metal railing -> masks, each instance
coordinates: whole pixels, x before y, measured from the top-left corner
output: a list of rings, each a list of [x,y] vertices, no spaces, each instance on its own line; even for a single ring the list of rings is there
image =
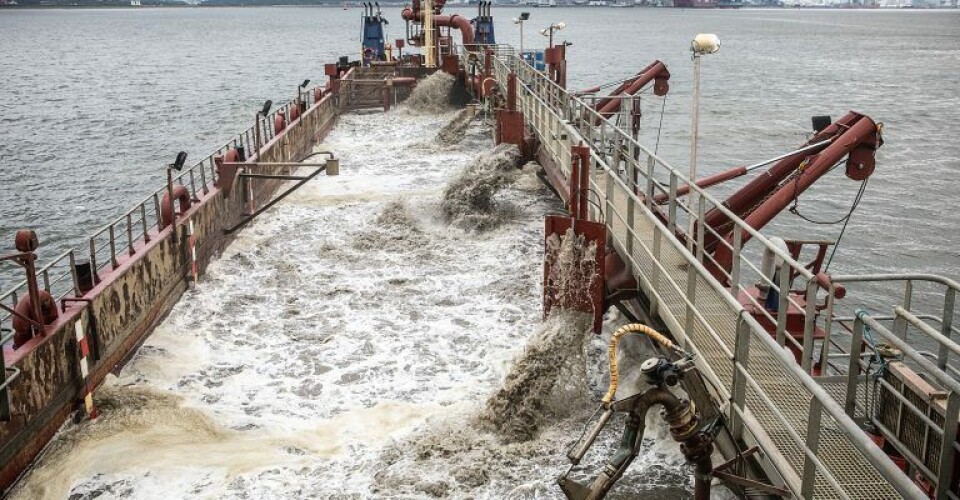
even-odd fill
[[[165,184],[139,203],[89,236],[81,247],[68,250],[52,259],[49,263],[37,269],[36,274],[40,288],[50,293],[58,303],[65,297],[83,297],[77,272],[77,263],[89,262],[93,275],[94,284],[99,283],[101,274],[117,269],[125,258],[135,255],[163,230],[161,211],[161,201],[168,190]],[[173,178],[174,183],[184,186],[193,202],[198,202],[211,192],[217,180],[217,172],[214,158],[225,154],[228,149],[242,147],[253,157],[264,146],[277,136],[274,126],[274,120],[278,114],[284,116],[288,128],[291,123],[291,110],[299,104],[296,98],[275,109],[252,126],[244,130],[193,165],[177,173]],[[0,302],[13,308],[26,293],[28,282],[24,279],[0,295]],[[0,329],[11,330],[11,314],[0,310]],[[317,104],[313,99],[313,88],[302,92],[301,96],[307,109]],[[330,99],[322,102],[324,106],[336,106]],[[11,339],[4,337],[4,344]]]
[[[923,493],[893,463],[845,412],[836,399],[811,377],[817,314],[816,296],[825,283],[785,251],[743,221],[707,191],[691,184],[697,202],[692,206],[677,190],[690,181],[680,172],[583,101],[565,90],[503,48],[497,48],[493,68],[498,83],[505,89],[509,72],[517,74],[519,106],[542,148],[569,179],[572,145],[589,145],[592,167],[590,185],[593,217],[606,223],[610,238],[651,303],[652,312],[658,314],[685,349],[696,353],[705,366],[703,371],[719,397],[729,402],[727,413],[735,436],[760,445],[777,474],[798,497],[844,498],[921,497]],[[787,330],[786,314],[771,314],[750,291],[758,285],[778,293],[780,312],[792,307],[804,314],[803,335],[796,340]],[[753,264],[758,251],[745,251],[743,241],[747,235],[761,251],[781,262],[781,272],[772,275]],[[708,210],[716,210],[730,219],[732,238],[724,238],[707,225],[699,224]],[[709,234],[732,255],[731,265],[725,267],[704,250],[704,234]],[[704,227],[685,243],[677,237],[678,228]],[[774,327],[774,336],[740,303],[740,298],[752,306],[752,311]],[[812,299],[802,305],[788,292],[796,286]],[[801,354],[800,365],[784,346],[791,346]],[[658,195],[665,200],[661,205],[654,201]]]

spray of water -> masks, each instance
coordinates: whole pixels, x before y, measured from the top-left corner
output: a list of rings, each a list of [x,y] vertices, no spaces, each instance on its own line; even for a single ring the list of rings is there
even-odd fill
[[[453,76],[442,71],[438,71],[420,81],[413,90],[408,98],[404,102],[403,108],[411,113],[425,115],[443,113],[451,110],[450,95],[455,80]]]
[[[517,168],[520,157],[519,149],[515,145],[501,144],[490,153],[481,155],[473,162],[460,171],[447,185],[444,191],[440,205],[442,215],[447,222],[455,224],[463,228],[476,231],[488,230],[499,225],[508,214],[496,202],[495,198],[498,193],[517,179]]]
[[[425,153],[410,147],[448,121],[445,116],[389,113],[344,116],[324,147],[335,150],[341,159],[341,175],[306,185],[246,228],[153,334],[117,382],[98,390],[101,419],[65,428],[33,474],[25,480],[16,497],[251,498],[560,498],[554,479],[568,465],[563,457],[602,389],[603,341],[584,334],[583,318],[561,314],[540,325],[542,214],[557,207],[543,192],[535,193],[534,166],[526,167],[516,183],[504,186],[496,198],[517,207],[508,229],[480,234],[451,227],[437,217],[442,185],[451,179],[450,165],[468,165],[487,148],[489,132],[473,122],[459,147]],[[671,443],[667,452],[654,447],[618,488],[631,493],[670,481],[685,486],[688,477]],[[511,404],[506,417],[483,416]],[[614,436],[599,443],[600,454],[608,452]],[[591,368],[585,385],[581,355]],[[556,370],[557,349],[565,359]],[[655,477],[643,469],[655,463]]]
[[[471,123],[476,116],[476,111],[468,107],[457,113],[437,134],[437,140],[440,144],[449,145],[456,144],[463,140]]]

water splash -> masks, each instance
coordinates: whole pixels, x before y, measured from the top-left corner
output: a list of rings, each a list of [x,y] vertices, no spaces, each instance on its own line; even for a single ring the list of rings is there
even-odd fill
[[[504,188],[516,180],[518,175],[519,150],[515,145],[501,144],[490,153],[481,155],[472,163],[458,173],[445,187],[440,207],[444,220],[466,229],[477,231],[489,230],[499,225],[507,215],[495,201],[495,196]]]
[[[476,110],[468,107],[459,112],[438,132],[437,137],[438,142],[445,145],[451,145],[456,144],[463,140],[470,125],[476,116]]]
[[[428,77],[420,81],[403,104],[403,108],[414,114],[434,114],[446,112],[452,109],[450,102],[450,94],[455,82],[455,77],[442,71],[437,71]]]

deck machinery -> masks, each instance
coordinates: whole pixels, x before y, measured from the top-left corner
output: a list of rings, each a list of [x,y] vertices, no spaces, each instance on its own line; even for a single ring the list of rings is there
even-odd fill
[[[660,406],[671,433],[694,468],[695,496],[704,498],[714,477],[744,494],[810,498],[959,498],[960,448],[957,439],[960,392],[954,304],[960,283],[936,275],[845,275],[828,273],[833,242],[770,238],[759,231],[786,209],[798,213],[796,199],[837,167],[860,184],[859,199],[874,168],[883,128],[869,117],[852,111],[836,121],[816,117],[813,137],[797,149],[769,160],[692,181],[639,142],[640,92],[651,87],[658,97],[668,93],[670,72],[657,60],[603,96],[600,87],[577,93],[566,90],[566,43],[545,48],[543,71],[536,70],[509,46],[496,45],[489,2],[481,2],[476,19],[442,13],[445,0],[416,0],[400,14],[407,24],[406,38],[387,45],[384,18],[377,3],[363,5],[361,59],[325,65],[328,84],[308,90],[304,81],[291,102],[258,112],[255,126],[190,168],[179,155],[165,187],[90,239],[90,251],[71,251],[40,267],[36,263],[37,237],[30,231],[18,233],[15,254],[2,258],[24,267],[26,280],[0,296],[0,327],[5,345],[0,384],[0,482],[5,489],[26,468],[68,415],[76,410],[95,416],[89,393],[128,357],[219,250],[229,243],[231,230],[276,201],[270,197],[343,111],[389,107],[421,77],[438,68],[455,76],[467,92],[495,116],[495,142],[514,144],[543,167],[542,177],[566,203],[568,215],[547,217],[546,235],[571,232],[597,243],[596,274],[576,295],[555,296],[549,277],[554,262],[545,262],[545,314],[557,307],[593,313],[598,333],[606,310],[614,305],[639,322],[617,330],[610,345],[611,388],[602,400],[592,432],[567,455],[575,466],[618,411],[628,414],[620,449],[586,484],[564,474],[559,485],[570,499],[599,499],[613,489],[643,445],[643,415]],[[617,394],[617,342],[628,333],[645,333],[662,352],[640,365],[621,368],[641,371],[649,386],[637,394]],[[887,311],[850,310],[848,288],[876,282],[903,286],[902,300]],[[707,189],[750,174],[754,177],[722,201]],[[937,296],[942,311],[931,315],[918,291],[925,286]],[[729,460],[721,465],[710,462],[714,446]],[[334,173],[340,167],[333,158],[318,167]],[[401,54],[406,43],[422,49],[422,54]],[[138,292],[121,300],[121,289]]]

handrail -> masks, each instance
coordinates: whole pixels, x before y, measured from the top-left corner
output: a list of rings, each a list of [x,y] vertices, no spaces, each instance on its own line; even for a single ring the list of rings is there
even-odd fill
[[[852,447],[883,475],[901,496],[922,498],[922,492],[860,429],[826,390],[812,378],[754,317],[747,313],[740,303],[706,268],[693,249],[685,246],[677,240],[671,228],[664,223],[609,164],[604,153],[592,154],[593,161],[622,196],[625,192],[630,206],[637,206],[657,234],[665,235],[667,241],[690,267],[690,276],[700,276],[746,328],[748,336],[767,357],[772,356],[776,362],[816,403],[816,411],[811,407],[810,422],[819,421],[821,412],[830,416],[844,433]],[[554,123],[560,123],[560,130],[566,133],[572,143],[579,141],[588,143],[593,151],[605,151],[608,137],[613,136],[645,153],[650,165],[658,163],[669,171],[671,178],[671,207],[679,205],[695,218],[695,210],[676,201],[675,187],[680,180],[689,182],[684,175],[626,134],[604,117],[594,122],[593,111],[580,100],[530,68],[527,63],[511,55],[507,62],[500,57],[494,58],[494,71],[501,84],[505,84],[506,74],[512,69],[518,73],[518,92],[522,97],[520,104],[536,133],[542,137],[555,134],[558,130]],[[803,476],[803,486],[793,485],[805,496],[812,495],[814,486],[811,471],[819,470],[832,486],[838,486],[831,473],[817,457],[816,440],[821,430],[815,426],[808,429],[808,442],[804,443],[793,426],[787,426],[790,439],[803,450],[808,464],[797,476]],[[807,290],[819,288],[816,276],[754,229],[748,226],[707,192],[692,184],[693,188],[741,228],[795,270],[797,275],[807,279]],[[763,393],[763,389],[743,366],[737,363],[736,371],[744,376],[742,382],[759,391],[769,410],[782,421],[787,421],[779,407]],[[693,305],[690,298],[669,275],[670,285],[679,292],[689,308]],[[650,170],[644,173],[644,166],[637,160],[635,170],[651,182]],[[615,210],[606,217],[608,225],[614,215],[622,219],[624,215]],[[567,158],[551,144],[549,150],[559,158]],[[637,240],[634,228],[627,226],[628,238]],[[542,131],[538,120],[551,119]],[[583,129],[589,123],[599,123],[600,132],[593,126]],[[685,337],[684,327],[680,326],[675,333]],[[599,135],[600,149],[592,138],[593,134]],[[727,351],[722,356],[737,361]],[[634,256],[629,251],[625,258],[632,261]],[[694,314],[695,319],[704,324],[703,318]],[[748,405],[734,411],[749,411]],[[602,189],[591,180],[591,188]],[[581,117],[579,124],[571,116]],[[671,213],[670,224],[675,223]],[[731,285],[739,288],[739,282]],[[649,252],[644,243],[639,243]]]
[[[786,252],[771,242],[761,233],[745,222],[708,191],[691,182],[689,178],[648,148],[624,132],[606,117],[602,115],[578,97],[569,93],[555,82],[545,77],[534,69],[524,60],[514,57],[518,65],[537,77],[541,77],[540,84],[550,86],[554,92],[565,96],[570,102],[581,106],[581,111],[593,115],[594,122],[606,127],[623,140],[637,148],[656,163],[660,164],[679,180],[689,185],[690,189],[714,205],[716,209],[725,215],[736,225],[788,264],[803,277],[809,280],[816,278],[813,274]],[[628,190],[629,195],[642,202],[632,190]],[[638,169],[639,174],[646,176],[643,171]],[[519,80],[517,84],[526,84]],[[590,119],[581,122],[590,123]],[[694,213],[687,207],[688,213]],[[495,65],[499,59],[495,57]],[[585,138],[581,133],[581,139]]]
[[[896,281],[921,281],[938,283],[955,290],[960,291],[960,283],[952,279],[935,274],[923,273],[883,273],[879,274],[853,275],[832,275],[831,277],[833,282],[838,283],[867,282]]]
[[[116,269],[118,257],[122,251],[134,256],[138,246],[150,242],[162,229],[160,200],[168,191],[165,183],[130,209],[99,228],[84,239],[87,249],[70,248],[36,270],[36,276],[41,277],[50,284],[44,287],[58,302],[72,292],[77,297],[81,296],[76,268],[77,255],[88,257],[95,275],[105,268]],[[173,181],[186,187],[192,200],[196,201],[214,189],[217,179],[214,157],[223,154],[230,148],[244,146],[252,159],[259,155],[254,139],[257,128],[261,128],[261,148],[277,136],[272,124],[278,113],[288,118],[290,109],[300,104],[297,97],[282,105],[277,107],[258,123],[245,129],[193,165],[174,176]],[[28,282],[24,279],[0,294],[0,302],[11,301],[13,307],[20,296],[24,295]],[[301,93],[302,100],[310,108],[327,101],[312,102],[316,86]],[[50,280],[49,271],[59,266],[67,268]],[[71,287],[54,288],[65,280],[71,276]],[[8,321],[11,315],[4,311],[0,311],[0,323]]]

